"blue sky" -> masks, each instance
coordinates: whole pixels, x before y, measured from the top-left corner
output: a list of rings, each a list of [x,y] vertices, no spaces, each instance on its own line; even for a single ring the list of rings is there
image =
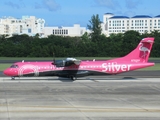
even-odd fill
[[[20,18],[24,15],[32,16],[36,16],[37,18],[41,18],[45,19],[46,23],[46,26],[73,26],[73,24],[79,24],[84,27],[86,27],[88,23],[89,25],[89,20],[91,20],[92,15],[100,14],[99,15],[99,16],[102,21],[103,17],[103,13],[112,13],[115,15],[124,15],[129,17],[133,17],[135,15],[149,15],[153,17],[159,15],[160,15],[160,0],[0,0],[0,17],[7,16],[11,16],[16,18]]]

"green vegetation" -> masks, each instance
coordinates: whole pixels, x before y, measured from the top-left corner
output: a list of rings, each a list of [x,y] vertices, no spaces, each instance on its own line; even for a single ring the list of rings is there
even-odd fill
[[[54,53],[56,57],[64,58],[69,57],[106,57],[110,58],[111,57],[120,57],[125,55],[131,51],[137,46],[141,39],[145,37],[144,35],[136,35],[139,34],[135,31],[127,31],[126,33],[122,34],[113,34],[109,37],[105,37],[104,35],[100,35],[98,42],[92,41],[90,37],[86,37],[85,35],[81,37],[70,37],[56,36],[52,35],[47,38],[40,38],[30,37],[26,35],[16,35],[10,38],[0,39],[0,57],[25,57],[23,58],[30,57],[38,57],[46,59],[46,57],[54,58],[53,57],[53,53]],[[151,36],[155,37],[155,42],[151,53],[151,57],[160,57],[160,37],[158,37],[152,33],[145,36]],[[160,32],[158,35],[160,36]]]
[[[11,66],[11,64],[0,64],[0,71],[2,71],[7,68]]]
[[[100,18],[99,20],[99,15],[97,14],[98,15],[93,15],[90,21],[89,20],[90,24],[91,25],[87,25],[87,26],[90,31],[92,31],[90,35],[91,37],[91,41],[95,42],[99,42],[101,40],[100,37],[102,32],[101,23]]]
[[[148,71],[155,71],[160,70],[160,63],[156,63],[155,66],[150,67],[141,69],[137,70],[139,71],[143,71],[141,70]]]
[[[0,60],[20,60],[18,61],[27,60],[38,60],[36,61],[41,60],[53,60],[53,57],[0,57]],[[60,59],[59,57],[58,59]]]

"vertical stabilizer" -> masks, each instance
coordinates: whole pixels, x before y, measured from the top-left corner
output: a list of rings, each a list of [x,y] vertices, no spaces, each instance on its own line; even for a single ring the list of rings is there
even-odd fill
[[[136,48],[131,52],[127,55],[121,58],[120,59],[124,61],[137,62],[148,62],[148,58],[149,58],[153,43],[154,43],[154,39],[153,37],[150,37],[142,39]]]

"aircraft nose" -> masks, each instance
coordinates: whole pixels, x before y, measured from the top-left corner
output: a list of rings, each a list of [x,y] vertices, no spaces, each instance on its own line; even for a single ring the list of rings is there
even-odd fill
[[[16,71],[14,71],[9,68],[3,71],[4,76],[5,75],[8,76],[15,76],[16,75]]]
[[[3,74],[9,76],[9,70],[7,69],[6,68],[3,72]]]

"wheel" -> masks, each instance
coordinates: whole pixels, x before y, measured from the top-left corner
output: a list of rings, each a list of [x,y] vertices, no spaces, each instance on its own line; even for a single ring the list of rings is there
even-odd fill
[[[72,81],[76,80],[76,77],[75,76],[70,76],[71,80],[74,80]]]
[[[11,80],[15,80],[15,77],[11,77]]]

